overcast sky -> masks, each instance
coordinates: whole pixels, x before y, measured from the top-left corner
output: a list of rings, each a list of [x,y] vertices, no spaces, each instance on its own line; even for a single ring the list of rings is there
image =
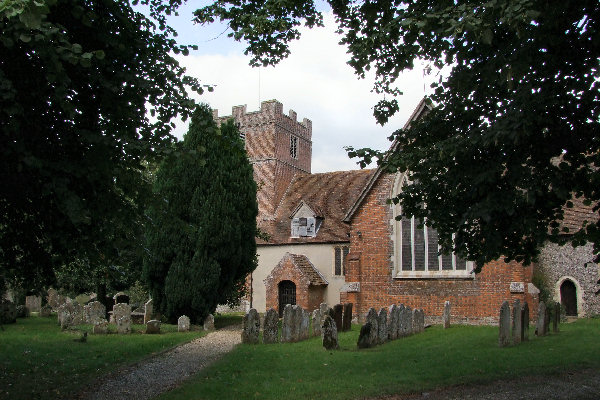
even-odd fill
[[[291,45],[291,55],[275,67],[255,68],[248,67],[249,57],[243,54],[245,45],[227,37],[226,26],[218,24],[208,27],[194,25],[190,22],[193,10],[199,6],[197,2],[180,9],[180,17],[170,23],[179,33],[178,42],[198,45],[199,49],[188,56],[180,58],[180,62],[188,69],[188,73],[200,79],[203,83],[215,85],[214,93],[207,93],[196,98],[219,110],[219,116],[231,115],[231,106],[246,104],[249,112],[258,110],[260,101],[276,99],[282,103],[286,114],[291,108],[298,113],[298,121],[308,117],[313,123],[313,150],[312,173],[356,169],[356,161],[348,158],[343,147],[348,146],[387,149],[390,143],[387,138],[394,130],[402,127],[424,94],[424,80],[421,68],[405,73],[398,85],[405,94],[399,98],[401,112],[383,127],[377,125],[372,114],[373,108],[379,97],[371,92],[373,79],[359,80],[347,64],[346,48],[339,45],[340,36],[335,33],[336,28],[333,17],[329,12],[324,15],[325,28],[302,29],[302,38]],[[187,130],[187,125],[179,123],[175,133],[180,139]]]

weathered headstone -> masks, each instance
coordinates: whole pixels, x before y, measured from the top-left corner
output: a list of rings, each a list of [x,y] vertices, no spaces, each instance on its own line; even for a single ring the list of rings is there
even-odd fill
[[[443,321],[443,325],[444,329],[446,329],[450,327],[451,307],[450,301],[446,301],[444,304],[443,315],[442,317]]]
[[[185,332],[190,331],[190,319],[187,315],[183,315],[178,318],[178,332]]]
[[[342,330],[345,331],[351,331],[352,317],[353,303],[345,303],[344,306],[343,313]]]
[[[41,310],[41,300],[42,300],[40,296],[34,295],[36,296],[26,296],[25,301],[25,305],[29,311],[30,312],[40,312]]]
[[[319,309],[314,309],[311,316],[312,328],[313,336],[320,336],[321,334],[321,326],[322,322],[320,311]]]
[[[252,308],[244,315],[243,320],[242,339],[242,343],[251,344],[257,344],[258,342],[260,327],[260,319],[256,309]]]
[[[398,333],[398,316],[396,311],[398,307],[394,304],[390,306],[389,305],[388,311],[389,309],[389,314],[387,323],[388,333],[388,338],[389,340],[393,340],[397,339]]]
[[[425,328],[425,314],[423,309],[419,309],[419,321],[418,331],[420,332],[424,332]]]
[[[146,329],[145,333],[148,334],[159,334],[160,332],[160,324],[161,324],[159,320],[151,320],[146,323]]]
[[[337,329],[335,322],[331,316],[326,315],[324,319],[321,331],[322,331],[322,341],[323,347],[327,350],[334,350],[339,349]]]
[[[265,314],[264,318],[263,329],[263,343],[267,344],[276,343],[279,341],[278,334],[278,323],[279,319],[278,314],[276,310],[271,307]]]
[[[420,310],[415,308],[415,309],[412,310],[412,330],[413,334],[415,334],[420,332],[419,328],[420,322],[419,324],[420,318]]]
[[[48,317],[51,315],[52,311],[52,307],[48,306],[50,305],[46,305],[41,308],[40,315],[42,317]]]
[[[343,327],[342,322],[343,324],[343,305],[341,304],[336,304],[333,308],[333,313],[334,321],[335,321],[338,332],[341,332]]]
[[[84,306],[85,321],[90,324],[94,324],[98,322],[106,320],[106,310],[104,305],[98,301],[94,301]]]
[[[521,343],[523,335],[522,314],[522,308],[519,299],[516,299],[513,304],[512,319],[512,331],[513,343],[516,345]]]
[[[374,308],[369,308],[369,309],[365,317],[365,325],[368,324],[371,326],[368,329],[369,335],[365,339],[368,347],[372,347],[377,345],[379,340],[378,315]],[[363,332],[363,329],[360,330]],[[360,342],[360,335],[359,340]]]
[[[307,340],[310,336],[310,314],[305,310],[301,307],[299,305],[296,311],[299,315],[299,327],[298,340]]]
[[[131,308],[129,304],[123,303],[118,303],[113,306],[113,317],[115,322],[117,326],[117,332],[120,334],[129,334],[131,331]]]
[[[413,334],[413,315],[412,310],[410,307],[406,307],[405,310],[406,317],[405,332],[405,336],[409,336]]]
[[[544,336],[548,333],[546,331],[547,325],[548,325],[546,321],[547,315],[545,303],[541,301],[540,300],[538,308],[538,312],[536,326],[536,335],[539,336]]]
[[[203,325],[203,329],[206,331],[211,331],[215,330],[214,320],[214,316],[212,314],[208,314],[208,315],[204,320]]]
[[[288,304],[284,308],[282,318],[282,324],[281,341],[282,343],[289,342],[293,342],[294,332],[293,321],[294,313],[292,305]]]
[[[84,310],[82,306],[78,303],[68,299],[65,303],[58,307],[58,321],[61,327],[61,329],[65,329],[71,326],[78,325],[85,323]]]
[[[508,301],[504,301],[500,309],[499,324],[499,346],[504,347],[509,346],[511,341],[510,332],[511,322],[510,307]]]
[[[146,323],[150,320],[152,319],[153,315],[153,301],[154,300],[150,299],[145,303],[144,308],[144,323]]]
[[[104,320],[98,322],[93,325],[92,332],[94,334],[107,334],[108,332],[108,328],[109,324],[108,321]]]
[[[320,314],[323,322],[326,316],[330,314],[329,313],[330,308],[327,303],[321,303],[319,307]]]
[[[552,318],[553,332],[558,334],[559,330],[559,323],[561,311],[561,307],[560,303],[556,302],[554,304],[553,316]]]
[[[378,343],[381,344],[385,343],[387,340],[388,335],[387,324],[387,309],[385,308],[381,308],[378,315]]]
[[[528,341],[529,339],[529,307],[527,301],[525,301],[522,307],[521,314],[521,320],[522,330],[521,341]]]
[[[396,338],[401,338],[404,334],[404,327],[402,319],[404,316],[405,305],[401,304],[396,307],[395,311],[396,319]]]
[[[545,334],[548,334],[550,331],[549,326],[550,328],[551,310],[551,305],[547,305],[546,308],[545,312],[546,314],[544,321],[545,325],[544,330]]]
[[[61,304],[59,304],[58,298],[59,294],[58,294],[57,290],[53,289],[54,288],[49,288],[47,294],[47,303],[52,309],[56,310]]]
[[[362,349],[363,348],[367,348],[373,347],[377,344],[373,342],[372,337],[377,335],[376,330],[377,332],[377,327],[373,326],[371,322],[367,322],[361,327],[357,344],[358,348]]]

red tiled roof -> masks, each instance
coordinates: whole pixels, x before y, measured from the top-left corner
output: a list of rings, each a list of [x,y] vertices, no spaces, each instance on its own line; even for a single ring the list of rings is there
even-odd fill
[[[305,255],[290,254],[294,264],[297,266],[304,276],[306,276],[309,280],[311,285],[328,285],[328,283],[322,275],[318,271]]]
[[[257,244],[325,243],[338,242],[349,242],[350,226],[342,221],[344,217],[363,189],[373,174],[375,170],[354,170],[305,175],[296,175],[290,184],[275,213],[275,219],[267,221],[259,221],[258,226],[271,237],[268,243],[258,239]],[[290,217],[302,200],[311,208],[324,218],[315,237],[291,238],[291,221]]]
[[[593,206],[587,206],[583,204],[584,199],[575,197],[571,200],[574,206],[570,208],[566,206],[563,207],[563,219],[560,223],[560,234],[573,234],[579,231],[583,227],[584,223],[592,224],[597,222],[599,218],[598,212],[593,212]],[[564,232],[562,228],[568,228],[568,232]]]

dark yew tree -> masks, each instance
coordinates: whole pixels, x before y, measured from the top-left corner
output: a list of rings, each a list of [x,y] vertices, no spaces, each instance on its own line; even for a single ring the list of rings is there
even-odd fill
[[[575,245],[593,241],[596,253],[600,252],[600,228],[598,217],[600,194],[600,98],[599,94],[600,20],[600,3],[596,0],[556,2],[529,0],[452,1],[366,1],[328,0],[339,23],[341,42],[349,47],[349,63],[361,77],[373,69],[377,79],[374,89],[388,96],[375,106],[375,116],[381,124],[398,111],[396,79],[418,59],[451,69],[447,76],[436,84],[431,100],[434,107],[420,122],[395,132],[389,139],[396,141],[391,151],[381,153],[368,149],[349,149],[349,156],[361,158],[361,166],[375,159],[390,171],[409,171],[412,182],[394,201],[402,201],[404,214],[418,216],[438,231],[445,251],[451,248],[482,266],[484,262],[503,256],[527,263],[535,259],[542,244],[548,240],[563,243],[568,239]],[[312,1],[267,1],[219,1],[196,12],[197,22],[210,22],[217,18],[227,21],[235,38],[248,40],[254,64],[274,64],[288,54],[288,42],[298,37],[297,27],[303,23],[309,26],[321,24],[321,18]],[[573,197],[594,207],[595,216],[575,235],[560,227],[564,206],[572,208]]]
[[[174,32],[165,25],[165,15],[171,13],[181,1],[146,0],[139,2],[150,7],[152,20],[133,10],[129,0],[9,0],[0,3],[0,277],[29,289],[38,289],[54,281],[54,268],[77,261],[98,271],[93,275],[99,282],[108,278],[107,272],[115,265],[126,269],[132,259],[140,239],[144,202],[152,191],[143,173],[148,162],[154,162],[173,141],[171,120],[178,116],[185,118],[193,111],[194,103],[187,95],[186,88],[202,93],[201,84],[188,76],[171,54],[188,51],[188,47],[177,45],[173,39]]]
[[[193,114],[189,130],[173,156],[164,160],[157,172],[155,186],[156,202],[149,207],[146,233],[147,243],[147,253],[144,264],[144,276],[157,309],[173,322],[184,313],[195,322],[200,322],[220,304],[227,303],[239,298],[243,292],[246,276],[256,268],[256,218],[258,211],[256,197],[256,185],[253,179],[253,172],[237,128],[232,121],[217,127],[208,106],[203,105]]]

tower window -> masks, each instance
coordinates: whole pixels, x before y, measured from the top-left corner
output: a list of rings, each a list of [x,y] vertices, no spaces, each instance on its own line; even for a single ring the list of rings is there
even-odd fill
[[[294,159],[297,159],[298,141],[298,137],[291,135],[290,138],[290,157]]]

